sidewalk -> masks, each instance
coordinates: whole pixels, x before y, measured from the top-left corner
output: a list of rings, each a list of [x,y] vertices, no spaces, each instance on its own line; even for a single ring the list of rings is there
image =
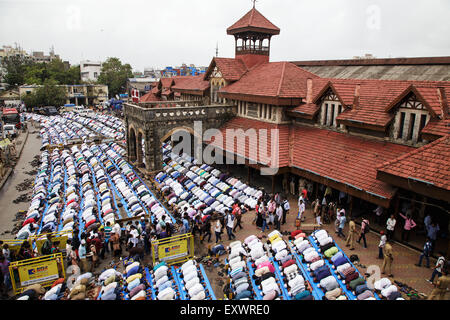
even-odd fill
[[[14,170],[19,160],[23,150],[28,138],[29,132],[29,128],[25,133],[21,132],[21,134],[16,139],[16,146],[19,145],[19,149],[17,151],[17,156],[15,165],[11,168],[8,168],[4,176],[0,181],[0,190],[1,190],[8,180],[10,176]]]

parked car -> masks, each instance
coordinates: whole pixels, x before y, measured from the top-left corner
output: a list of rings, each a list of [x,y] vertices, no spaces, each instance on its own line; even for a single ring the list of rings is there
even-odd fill
[[[18,132],[15,125],[13,124],[5,124],[4,126],[5,136],[6,136],[10,135],[13,139],[14,138],[16,137]]]

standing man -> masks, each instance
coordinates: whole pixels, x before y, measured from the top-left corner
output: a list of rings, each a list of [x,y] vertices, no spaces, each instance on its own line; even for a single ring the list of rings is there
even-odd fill
[[[86,253],[87,255],[86,246],[86,240],[82,238],[81,243],[78,252],[81,264],[81,270],[84,272],[88,272],[89,268],[88,267],[87,258]]]
[[[291,195],[295,195],[295,183],[294,178],[291,178],[290,185],[290,191]]]
[[[355,241],[356,233],[357,233],[356,229],[356,225],[353,218],[351,218],[349,224],[349,233],[347,237],[346,243],[346,247],[349,247],[350,245],[350,250],[354,250]],[[341,221],[341,225],[339,227],[340,233],[342,233],[343,226]],[[345,221],[344,219],[344,223],[345,225]]]
[[[438,224],[434,222],[432,222],[430,226],[428,228],[427,236],[430,240],[432,245],[430,255],[432,255],[434,251],[436,243],[438,233],[440,229]]]
[[[236,205],[234,209],[233,210],[232,214],[235,216],[236,220],[236,225],[234,227],[233,232],[236,232],[237,227],[239,226],[240,230],[244,229],[243,228],[241,224],[242,212],[240,207],[238,203],[236,203]]]
[[[402,241],[406,241],[407,242],[409,241],[409,237],[412,229],[416,227],[416,224],[409,213],[406,216],[401,213],[399,215],[405,220],[404,225],[404,227],[402,233]]]
[[[381,271],[382,271],[382,275],[386,273],[384,272],[389,270],[389,277],[393,277],[392,270],[393,255],[393,251],[391,243],[391,240],[387,240],[384,250],[384,259]]]
[[[360,236],[357,242],[360,243],[362,238],[363,242],[364,240],[364,248],[367,248],[366,235],[369,231],[369,223],[368,219],[364,219],[364,217],[361,224]]]
[[[284,225],[286,222],[286,217],[289,212],[290,208],[290,206],[289,202],[287,198],[284,198],[282,205],[283,207],[283,215],[282,224]]]
[[[112,230],[112,228],[110,224],[110,221],[108,221],[107,220],[106,225],[104,228],[104,249],[106,253],[108,253],[110,252],[108,247],[111,245],[111,252],[113,251],[112,246],[112,242],[110,245],[110,238]]]
[[[235,220],[234,216],[227,210],[226,213],[227,225],[226,225],[228,236],[228,237],[230,241],[236,238],[236,237],[233,233],[233,231]]]
[[[281,229],[281,223],[283,216],[283,210],[281,206],[281,204],[277,204],[276,207],[276,218],[275,216],[276,222],[276,229],[280,231]]]
[[[345,213],[343,212],[341,212],[339,217],[337,218],[338,220],[338,231],[335,233],[339,234],[337,235],[345,239],[345,235],[343,234],[343,230],[345,226],[346,220]]]
[[[394,215],[392,214],[389,219],[388,219],[386,223],[387,237],[389,239],[393,239],[394,231],[396,223],[396,220]]]
[[[442,271],[443,275],[440,277],[438,279],[434,285],[435,285],[435,290],[434,288],[431,294],[428,298],[428,300],[444,300],[446,294],[449,287],[450,282],[450,278],[448,275],[448,271],[449,265],[447,264]]]
[[[437,274],[438,278],[442,276],[442,271],[445,265],[445,259],[444,254],[443,252],[439,252],[439,257],[434,268],[432,275],[430,280],[426,280],[429,281],[427,282],[434,283],[434,279]]]
[[[216,238],[216,244],[220,241],[222,241],[221,237],[222,231],[222,225],[220,219],[217,219],[214,229]]]
[[[302,196],[300,196],[299,201],[299,208],[298,219],[299,219],[303,222],[305,219],[304,215],[306,208],[305,209],[305,204],[302,198]]]
[[[381,225],[382,218],[383,212],[383,207],[379,206],[372,212],[374,212],[376,216],[376,220],[375,221],[376,223]]]
[[[432,243],[430,238],[427,238],[426,242],[424,245],[422,254],[420,256],[418,264],[416,264],[416,266],[421,267],[422,261],[425,256],[426,262],[426,267],[429,268],[430,268],[430,261],[429,259],[432,247]]]
[[[381,231],[380,234],[381,236],[380,241],[378,246],[379,248],[379,255],[377,259],[383,259],[383,250],[386,244],[387,238],[387,237],[384,233],[384,231]]]
[[[189,233],[190,232],[189,217],[187,213],[185,213],[183,219],[182,218],[182,223],[185,229],[185,233]]]

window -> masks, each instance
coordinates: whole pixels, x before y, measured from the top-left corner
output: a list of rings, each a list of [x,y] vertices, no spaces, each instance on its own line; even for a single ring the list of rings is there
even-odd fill
[[[331,117],[330,126],[334,126],[335,114],[335,104],[332,104],[331,115]]]
[[[413,138],[414,129],[415,125],[416,118],[416,114],[412,113],[411,112],[409,127],[407,140],[412,140]]]
[[[268,119],[271,120],[272,118],[272,106],[267,107],[269,108],[269,110]]]
[[[423,128],[425,127],[427,120],[427,115],[423,114],[422,116],[421,114],[421,118],[419,130],[419,140],[421,143],[422,139],[422,138],[420,134],[421,133]]]
[[[328,121],[328,104],[325,104],[324,119],[324,120],[323,124],[326,125],[327,125]]]
[[[397,136],[398,139],[402,139],[403,137],[403,132],[405,119],[406,115],[405,112],[401,112],[400,120],[400,124],[399,129]]]

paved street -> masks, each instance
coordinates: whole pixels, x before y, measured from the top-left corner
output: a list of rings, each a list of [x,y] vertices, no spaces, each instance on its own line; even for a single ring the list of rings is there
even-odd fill
[[[30,133],[19,160],[13,172],[3,187],[0,191],[0,238],[7,239],[11,238],[9,234],[3,234],[7,231],[11,231],[14,225],[13,221],[17,212],[21,210],[27,210],[30,204],[30,201],[21,202],[16,204],[12,202],[19,196],[26,193],[31,194],[32,190],[31,188],[23,191],[18,191],[16,188],[17,185],[25,181],[25,179],[31,179],[33,182],[36,176],[25,173],[35,170],[30,163],[36,155],[40,155],[41,142],[38,129],[35,129],[29,125],[30,132],[37,131],[33,134]]]

